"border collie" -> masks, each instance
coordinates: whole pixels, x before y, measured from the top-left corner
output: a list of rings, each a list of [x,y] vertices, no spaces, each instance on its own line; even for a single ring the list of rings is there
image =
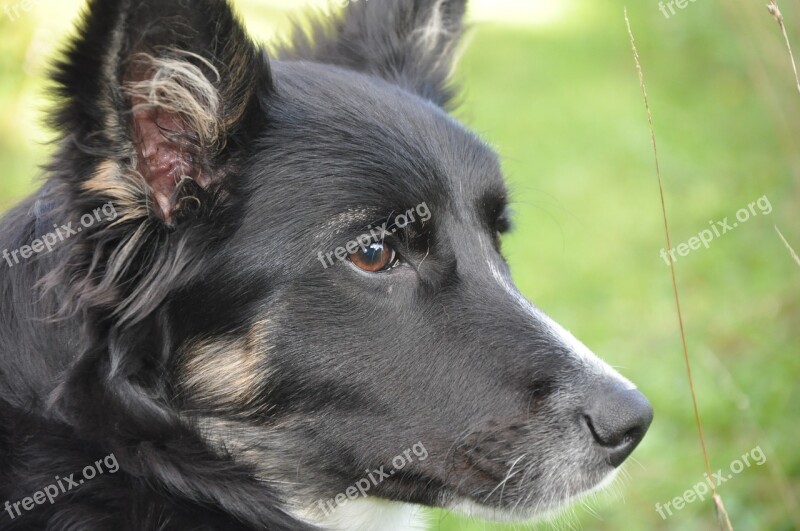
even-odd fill
[[[639,390],[518,293],[500,250],[501,235],[509,229],[506,192],[498,157],[486,143],[447,114],[457,93],[449,78],[464,26],[466,0],[360,0],[295,27],[292,37],[269,52],[252,42],[226,0],[90,0],[73,39],[52,70],[58,102],[50,122],[60,135],[41,190],[5,215],[0,233],[0,303],[0,528],[7,530],[205,530],[407,529],[418,505],[450,508],[485,517],[521,521],[547,514],[608,483],[648,429],[653,411]]]

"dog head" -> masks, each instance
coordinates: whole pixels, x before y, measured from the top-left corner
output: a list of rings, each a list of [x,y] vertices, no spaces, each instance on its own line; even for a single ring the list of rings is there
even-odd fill
[[[498,158],[492,148],[446,113],[455,94],[448,80],[463,27],[466,0],[358,0],[308,26],[270,57],[249,41],[227,4],[220,0],[94,0],[80,33],[55,76],[68,103],[54,121],[66,133],[59,156],[70,168],[59,172],[59,184],[69,190],[74,212],[88,211],[111,200],[119,214],[113,224],[84,231],[65,266],[50,278],[50,285],[66,282],[73,305],[94,310],[125,349],[108,369],[184,416],[214,448],[253,468],[254,474],[279,486],[289,501],[311,519],[320,519],[337,497],[369,477],[368,496],[522,519],[550,511],[607,482],[644,436],[653,413],[642,393],[518,293],[501,252],[500,239],[509,226],[506,190]]]

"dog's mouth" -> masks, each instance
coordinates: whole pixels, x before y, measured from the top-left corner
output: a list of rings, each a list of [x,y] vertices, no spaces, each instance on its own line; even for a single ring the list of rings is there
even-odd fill
[[[373,494],[387,501],[406,502],[445,509],[465,516],[491,521],[518,523],[537,521],[554,517],[574,503],[585,497],[608,487],[616,477],[618,469],[604,465],[601,471],[576,473],[572,470],[562,473],[552,469],[545,472],[536,471],[530,462],[523,467],[524,457],[506,466],[475,457],[460,463],[458,471],[451,469],[444,477],[434,472],[408,472],[389,476]],[[308,521],[330,516],[326,508],[320,514],[316,503],[308,514],[317,514]],[[557,478],[551,483],[547,483],[545,475]]]
[[[492,521],[509,522],[523,522],[538,521],[554,517],[578,501],[603,490],[610,486],[617,477],[618,469],[613,469],[603,477],[592,481],[584,480],[584,486],[573,490],[562,488],[545,496],[540,492],[529,486],[527,493],[510,495],[504,497],[500,494],[490,500],[485,497],[477,497],[455,490],[444,508],[463,515],[469,517]],[[505,485],[504,480],[499,480],[491,490],[501,491]]]
[[[618,469],[608,464],[596,454],[586,453],[579,457],[552,460],[537,458],[531,453],[523,453],[512,459],[502,459],[492,451],[498,447],[483,439],[482,444],[459,447],[450,453],[443,467],[393,475],[381,486],[378,496],[390,500],[406,501],[446,509],[466,516],[489,520],[509,522],[529,522],[553,517],[577,501],[609,486],[616,477]],[[497,443],[505,450],[508,443]]]
[[[514,459],[497,460],[473,450],[467,453],[459,471],[454,473],[451,480],[446,482],[441,499],[443,507],[459,513],[484,519],[514,522],[535,520],[550,517],[581,499],[608,487],[616,477],[618,469],[601,462],[586,466],[550,466],[532,458],[527,454],[522,454]]]

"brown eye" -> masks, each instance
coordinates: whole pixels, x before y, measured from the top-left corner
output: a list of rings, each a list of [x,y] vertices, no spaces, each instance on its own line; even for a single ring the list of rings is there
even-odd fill
[[[358,250],[349,256],[350,261],[361,270],[372,273],[380,272],[390,269],[396,265],[397,261],[396,252],[388,244],[381,242],[376,242]]]

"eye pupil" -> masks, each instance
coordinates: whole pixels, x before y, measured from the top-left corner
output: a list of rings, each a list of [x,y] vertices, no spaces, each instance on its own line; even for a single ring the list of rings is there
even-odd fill
[[[364,255],[369,261],[374,262],[379,260],[382,255],[384,251],[382,244],[372,244],[364,251]]]
[[[389,245],[382,242],[375,242],[364,248],[359,249],[354,253],[350,255],[351,262],[359,268],[367,272],[379,272],[391,268],[395,262],[396,253]]]

